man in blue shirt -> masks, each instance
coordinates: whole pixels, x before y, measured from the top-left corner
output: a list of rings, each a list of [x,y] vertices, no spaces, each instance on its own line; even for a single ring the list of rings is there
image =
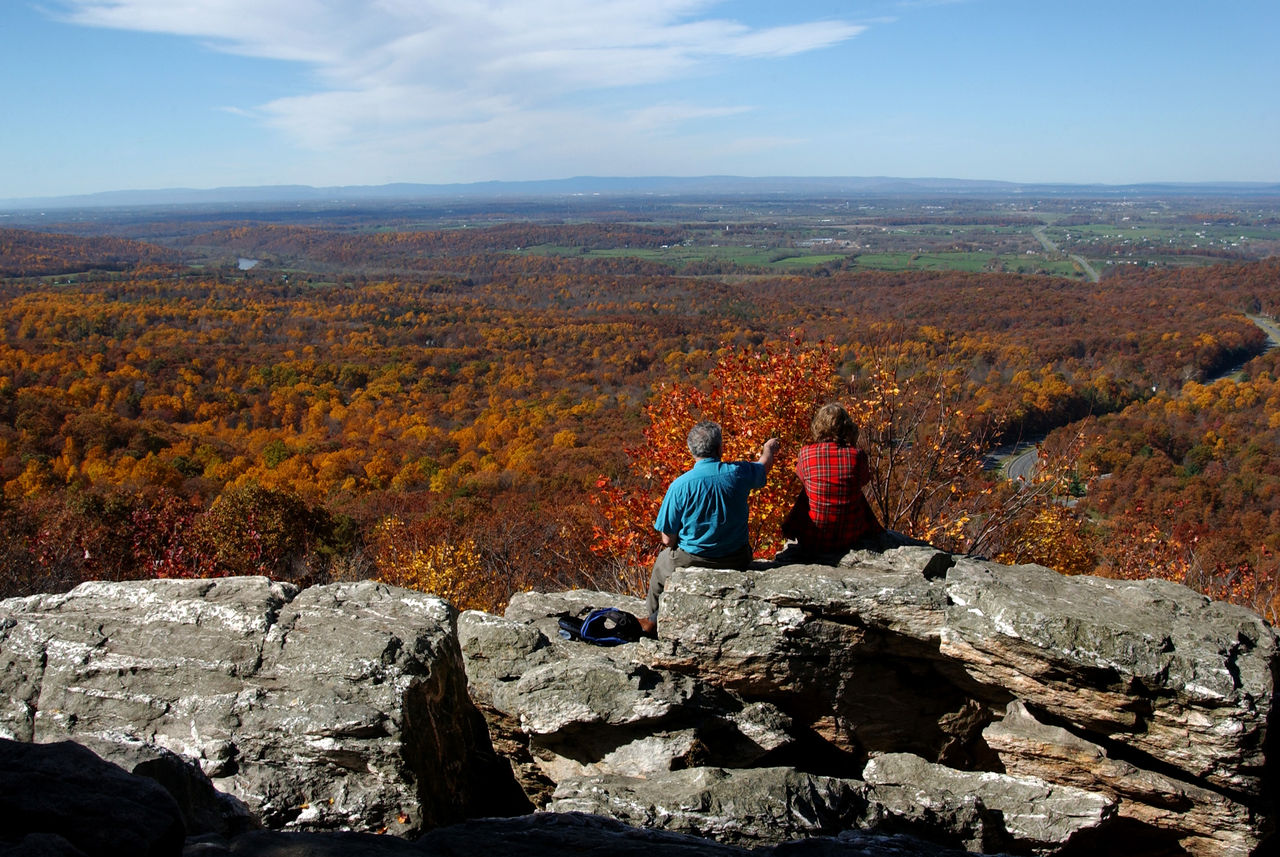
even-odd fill
[[[667,491],[654,524],[661,536],[664,546],[653,567],[646,603],[649,615],[639,621],[646,634],[655,632],[659,598],[671,573],[683,567],[744,568],[753,560],[748,535],[748,497],[751,491],[763,487],[780,445],[777,438],[767,439],[757,462],[721,462],[722,434],[718,423],[703,421],[694,426],[688,436],[688,449],[696,460],[693,467],[672,482]]]

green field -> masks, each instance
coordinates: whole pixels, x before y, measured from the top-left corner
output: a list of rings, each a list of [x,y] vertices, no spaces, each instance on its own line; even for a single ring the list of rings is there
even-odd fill
[[[633,258],[665,264],[677,269],[696,262],[727,262],[746,267],[789,269],[811,267],[846,258],[844,254],[813,254],[800,250],[738,246],[682,245],[663,248],[616,248],[592,250],[556,245],[536,245],[515,252],[528,255],[558,255],[585,258]]]
[[[897,253],[865,253],[858,256],[855,261],[857,266],[879,270],[897,271],[902,270],[956,270],[976,272],[988,269],[993,254],[987,253],[959,252],[951,253],[918,253],[901,252]]]
[[[1136,248],[1157,250],[1162,247],[1175,247],[1183,250],[1194,249],[1237,250],[1251,242],[1274,240],[1274,235],[1262,227],[1215,225],[1207,226],[1185,225],[1135,224],[1123,223],[1119,224],[1094,224],[1066,227],[1050,227],[1046,234],[1053,240],[1064,246],[1086,246],[1092,242],[1129,245]]]
[[[592,250],[555,245],[540,245],[523,248],[516,252],[528,255],[558,255],[585,258],[634,258],[668,265],[678,270],[692,263],[715,261],[726,262],[745,267],[782,271],[802,269],[851,258],[850,254],[816,254],[803,251],[753,247],[695,245],[664,248],[619,248]],[[897,271],[910,270],[941,271],[952,270],[970,272],[995,271],[1024,274],[1046,273],[1053,276],[1078,277],[1082,274],[1070,260],[1040,255],[994,254],[989,252],[871,252],[851,257],[855,267],[873,270]]]
[[[1070,260],[1050,258],[1042,255],[993,254],[982,252],[905,253],[865,253],[858,256],[854,262],[858,267],[879,270],[899,271],[904,270],[919,270],[938,271],[951,270],[971,272],[994,271],[1027,274],[1044,272],[1055,276],[1072,277],[1080,276],[1080,272]],[[993,264],[992,259],[997,260],[998,264]]]
[[[1077,267],[1075,263],[1067,259],[1038,256],[1013,256],[1001,255],[1002,271],[1011,273],[1026,274],[1045,273],[1049,275],[1070,278],[1078,278],[1083,276],[1083,272]]]

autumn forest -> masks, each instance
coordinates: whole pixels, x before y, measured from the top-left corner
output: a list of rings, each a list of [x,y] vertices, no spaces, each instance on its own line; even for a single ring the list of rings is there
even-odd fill
[[[1268,349],[1280,303],[1280,260],[1218,251],[1187,264],[1112,264],[1098,280],[1056,273],[1072,268],[1065,252],[1022,274],[1000,260],[977,271],[875,266],[848,240],[764,218],[728,222],[616,212],[588,219],[525,219],[511,213],[458,225],[328,217],[309,223],[214,216],[0,229],[0,597],[66,589],[83,580],[260,573],[301,583],[371,577],[442,594],[461,607],[498,608],[518,589],[579,586],[641,593],[657,540],[650,525],[665,484],[688,464],[682,436],[696,419],[722,421],[729,457],[754,457],[767,436],[783,438],[783,460],[752,507],[756,556],[769,558],[782,544],[778,526],[798,488],[790,471],[815,406],[839,399],[858,419],[874,473],[869,497],[885,525],[950,550],[1119,578],[1163,577],[1248,606],[1274,621],[1280,610],[1280,349]],[[963,253],[990,237],[1012,254],[1039,249],[1030,232],[1060,222],[1025,213],[932,219],[934,229],[971,229]],[[883,212],[866,229],[903,241]],[[1009,471],[1013,454],[1033,450],[1033,468]]]

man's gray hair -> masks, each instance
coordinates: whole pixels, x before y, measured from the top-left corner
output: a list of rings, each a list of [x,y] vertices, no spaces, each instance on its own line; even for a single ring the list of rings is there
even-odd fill
[[[710,458],[719,459],[721,455],[722,443],[722,433],[720,425],[711,421],[703,421],[696,424],[689,432],[687,440],[689,452],[696,458]]]

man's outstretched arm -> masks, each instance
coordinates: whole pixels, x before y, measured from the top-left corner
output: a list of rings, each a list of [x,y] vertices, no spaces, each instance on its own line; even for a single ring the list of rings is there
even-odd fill
[[[764,444],[757,463],[762,464],[767,471],[771,468],[775,460],[780,444],[779,439],[775,437],[767,440]]]

